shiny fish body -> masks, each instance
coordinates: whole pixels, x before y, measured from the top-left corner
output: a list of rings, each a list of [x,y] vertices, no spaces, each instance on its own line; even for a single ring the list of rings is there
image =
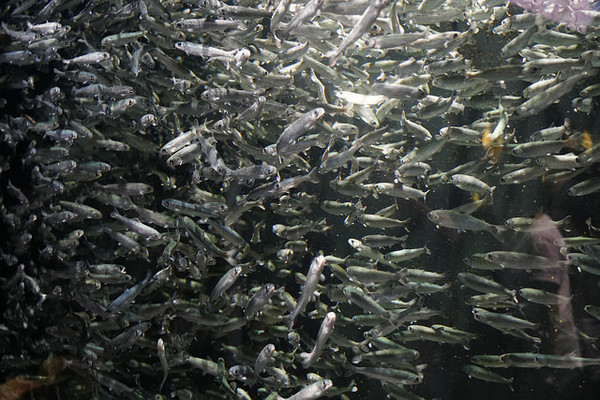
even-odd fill
[[[375,21],[381,12],[383,8],[387,6],[390,0],[375,0],[370,2],[368,6],[348,35],[345,37],[337,48],[325,54],[325,57],[329,57],[329,65],[334,66],[339,58],[345,51],[350,46],[368,30]]]
[[[556,305],[565,303],[569,302],[571,298],[562,296],[549,292],[542,290],[530,288],[521,288],[518,292],[521,297],[523,297],[529,301],[540,304],[549,305]]]
[[[278,138],[276,145],[277,153],[281,154],[285,152],[286,147],[288,147],[313,127],[316,122],[325,114],[325,110],[322,108],[317,108],[310,111],[286,127]]]
[[[314,291],[319,280],[325,264],[325,259],[323,255],[318,255],[311,263],[307,274],[307,278],[302,289],[301,295],[296,306],[292,312],[288,317],[288,329],[291,330],[297,316],[304,311],[310,299],[310,297]]]
[[[509,329],[534,329],[538,326],[535,323],[508,315],[500,313],[496,313],[492,312],[479,308],[474,308],[473,312],[475,319],[490,325],[497,327]]]
[[[516,294],[516,290],[510,290],[501,285],[496,282],[491,280],[474,274],[464,272],[458,274],[459,279],[467,286],[473,289],[484,293],[503,294],[508,295],[514,297]]]
[[[485,255],[485,259],[492,262],[502,265],[504,268],[525,269],[536,269],[557,268],[561,268],[563,264],[560,260],[554,260],[544,257],[525,253],[502,251],[496,251],[494,252],[490,252]]]
[[[334,324],[336,319],[336,314],[330,311],[325,317],[320,327],[315,345],[313,349],[310,353],[300,353],[299,356],[303,366],[306,368],[315,362],[319,357],[324,348],[325,344],[327,340],[331,334],[334,328]]]
[[[236,266],[231,269],[221,277],[213,289],[210,296],[208,301],[211,303],[213,302],[223,295],[223,293],[233,285],[242,272],[242,268],[240,266]]]
[[[496,187],[490,187],[484,182],[475,177],[463,174],[455,174],[450,177],[450,183],[460,188],[467,191],[472,192],[483,194],[487,194],[491,195]]]
[[[435,224],[448,228],[468,230],[479,231],[487,231],[494,232],[496,228],[486,222],[470,216],[447,210],[436,210],[428,213],[428,218]]]

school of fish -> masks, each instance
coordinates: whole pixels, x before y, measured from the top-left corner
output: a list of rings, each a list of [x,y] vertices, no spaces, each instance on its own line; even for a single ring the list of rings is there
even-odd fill
[[[470,0],[237,0],[7,0],[0,5],[0,134],[1,236],[0,399],[266,399],[367,398],[422,399],[593,398],[600,381],[600,287],[599,143],[597,110],[600,91],[600,15],[593,2]]]

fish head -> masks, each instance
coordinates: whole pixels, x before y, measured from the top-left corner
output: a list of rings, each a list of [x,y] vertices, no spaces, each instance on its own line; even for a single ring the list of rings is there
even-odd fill
[[[428,219],[432,222],[436,223],[440,220],[440,216],[434,211],[427,213],[427,215]]]
[[[361,246],[362,244],[359,240],[351,238],[352,239],[348,239],[348,243],[354,248],[358,250]]]

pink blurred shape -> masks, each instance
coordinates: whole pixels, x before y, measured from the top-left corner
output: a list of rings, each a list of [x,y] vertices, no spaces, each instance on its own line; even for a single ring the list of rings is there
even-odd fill
[[[532,12],[539,14],[543,17],[557,22],[566,24],[569,28],[577,31],[581,33],[585,32],[587,28],[595,22],[600,22],[600,13],[594,8],[597,6],[596,1],[586,0],[510,0],[510,2]]]

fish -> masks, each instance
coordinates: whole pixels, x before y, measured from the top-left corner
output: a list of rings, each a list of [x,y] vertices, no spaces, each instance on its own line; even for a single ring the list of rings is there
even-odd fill
[[[275,352],[275,346],[269,342],[261,351],[257,357],[254,366],[253,370],[254,374],[258,376],[268,361],[273,359],[272,356]]]
[[[491,233],[495,233],[497,229],[495,226],[474,217],[450,210],[435,210],[428,213],[428,219],[437,225],[449,228],[462,230],[483,231],[487,231]]]
[[[405,398],[446,397],[458,383],[465,398],[487,389],[492,397],[505,397],[513,387],[593,398],[594,377],[553,385],[556,368],[579,378],[582,367],[599,364],[588,325],[600,315],[588,285],[600,272],[594,196],[600,186],[596,175],[600,154],[594,123],[600,63],[597,35],[598,12],[590,2],[564,8],[559,0],[537,3],[530,0],[467,2],[362,0],[225,2],[218,0],[191,2],[139,0],[85,2],[10,0],[1,6],[0,173],[2,177],[0,259],[3,263],[2,371],[8,378],[0,387],[15,398],[44,385],[59,397],[192,398],[199,383],[207,396],[251,398],[390,397]],[[536,368],[535,383],[524,370],[510,378],[493,373],[493,368]],[[584,339],[580,351],[563,351],[568,336]],[[524,345],[541,350],[500,354]],[[48,351],[62,356],[45,359],[35,356]],[[69,368],[69,380],[60,379],[62,369]],[[454,374],[461,367],[473,380]],[[448,385],[434,388],[439,377]],[[557,283],[549,288],[539,279]]]
[[[420,376],[409,371],[402,370],[398,369],[377,367],[361,367],[355,366],[351,369],[356,373],[357,373],[387,382],[402,384],[419,384],[422,379]]]
[[[466,272],[458,273],[458,278],[468,287],[475,290],[485,293],[504,295],[515,297],[517,292],[516,290],[512,290],[508,289],[494,281],[480,276],[478,275]]]
[[[291,396],[286,398],[277,395],[274,399],[281,400],[306,400],[318,398],[322,396],[328,389],[332,387],[333,383],[330,379],[322,379],[307,386]]]
[[[160,388],[162,388],[168,376],[168,371],[169,371],[167,358],[166,357],[166,351],[165,347],[164,342],[160,337],[157,342],[157,344],[158,356],[162,366],[164,375],[160,385]]]
[[[311,0],[306,3],[304,7],[297,12],[289,23],[285,27],[281,32],[274,32],[275,39],[279,46],[287,37],[290,33],[296,29],[303,23],[312,18],[319,10],[323,4],[325,0]]]
[[[211,303],[213,302],[223,295],[225,291],[231,287],[236,281],[242,272],[242,266],[235,266],[225,273],[219,280],[213,289],[210,296],[208,301]]]
[[[271,283],[267,283],[260,288],[248,301],[245,308],[245,314],[247,318],[249,318],[256,314],[269,300],[271,296],[275,295],[275,286]],[[259,373],[255,371],[256,375]]]
[[[494,191],[495,187],[489,187],[486,183],[475,177],[469,175],[463,174],[455,174],[450,177],[449,182],[454,185],[463,190],[480,194],[492,196]]]
[[[554,305],[566,303],[570,301],[573,297],[566,297],[556,294],[542,290],[533,288],[521,288],[518,292],[521,297],[523,297],[529,301],[540,304],[550,305]]]
[[[505,314],[501,313],[496,313],[488,311],[487,310],[475,307],[473,310],[474,318],[479,321],[502,330],[503,329],[534,329],[538,327],[535,323]]]
[[[345,36],[339,46],[333,50],[327,52],[324,56],[329,59],[329,63],[330,67],[335,66],[339,58],[345,51],[349,47],[368,30],[375,21],[383,9],[389,4],[389,0],[375,0],[369,3],[369,4],[360,17],[347,36]]]
[[[500,383],[508,384],[512,391],[514,391],[511,386],[514,381],[514,377],[507,378],[492,371],[490,371],[482,367],[467,364],[462,367],[463,371],[471,378],[475,378],[486,381]]]
[[[284,129],[276,143],[276,148],[277,154],[283,157],[286,155],[286,149],[290,147],[301,136],[307,133],[314,125],[317,121],[325,115],[325,111],[321,106],[308,112],[290,124]]]
[[[304,352],[298,355],[300,359],[303,366],[307,368],[315,362],[319,357],[324,348],[325,344],[327,341],[333,330],[336,319],[336,314],[333,312],[329,312],[325,317],[320,327],[316,342],[314,347],[312,351],[308,353]]]
[[[554,260],[541,256],[519,252],[501,251],[497,251],[484,254],[485,259],[500,265],[504,268],[525,269],[533,270],[534,269],[559,268],[564,268],[564,263],[559,260]]]
[[[301,294],[294,308],[289,316],[286,317],[287,321],[288,330],[292,330],[295,320],[300,313],[304,312],[316,287],[320,278],[322,272],[325,265],[325,257],[321,254],[320,254],[311,261],[304,285],[303,285]]]

